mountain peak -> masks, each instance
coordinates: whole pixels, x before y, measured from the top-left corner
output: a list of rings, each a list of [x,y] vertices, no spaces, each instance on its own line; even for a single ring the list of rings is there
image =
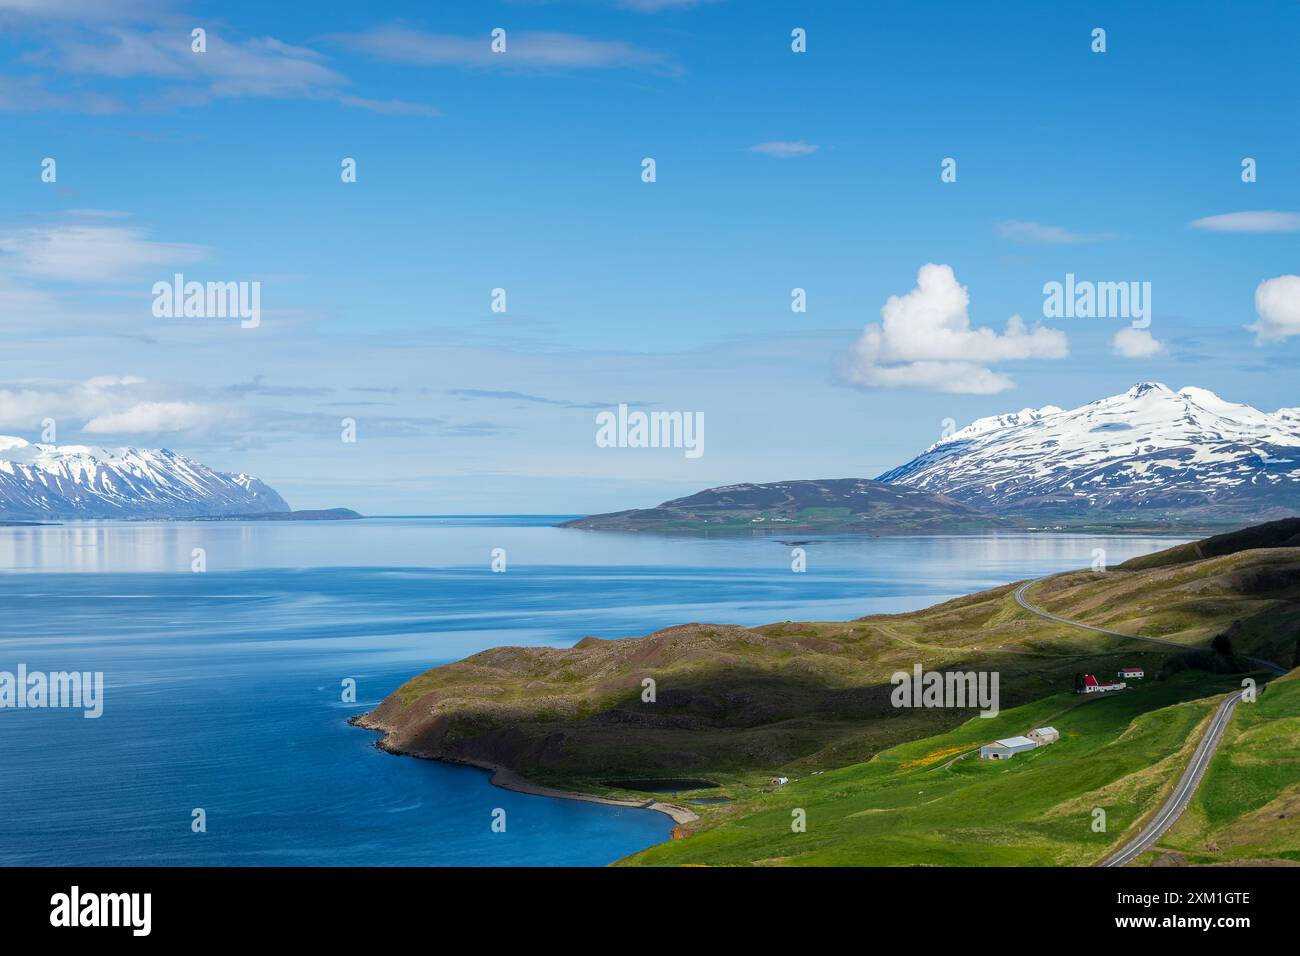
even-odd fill
[[[1172,395],[1175,392],[1166,385],[1158,382],[1141,382],[1131,387],[1125,395],[1126,398],[1135,399],[1153,392]]]

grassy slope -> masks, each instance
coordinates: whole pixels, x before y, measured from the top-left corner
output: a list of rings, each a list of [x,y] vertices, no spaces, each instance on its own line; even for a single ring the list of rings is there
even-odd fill
[[[641,865],[706,864],[883,865],[1061,865],[1093,863],[1106,854],[1169,794],[1218,698],[1209,696],[1235,687],[1235,679],[1186,673],[1125,694],[1082,702],[1072,694],[1058,694],[991,719],[976,718],[948,733],[891,748],[867,763],[800,779],[715,814],[702,832],[648,849],[624,862]],[[981,761],[970,751],[992,738],[1019,733],[1049,722],[1063,734],[1058,743],[1003,762]],[[792,832],[791,810],[800,807],[807,813],[807,832]],[[1096,806],[1107,811],[1107,832],[1094,833],[1091,826]]]
[[[1247,550],[1300,547],[1300,517],[1291,517],[1231,531],[1148,555],[1131,559],[1119,567],[1123,570],[1142,570],[1159,567],[1166,567],[1212,557],[1218,557]]]

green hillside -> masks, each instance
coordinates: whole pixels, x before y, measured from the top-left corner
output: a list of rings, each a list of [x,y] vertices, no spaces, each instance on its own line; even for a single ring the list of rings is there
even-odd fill
[[[1294,672],[1269,684],[1255,704],[1240,704],[1202,783],[1185,815],[1140,862],[1177,862],[1205,864],[1233,861],[1285,861],[1300,865],[1300,672]]]
[[[634,865],[727,864],[889,866],[898,865],[1074,865],[1094,863],[1116,847],[1169,794],[1219,698],[1214,696],[1237,686],[1237,679],[1188,672],[1128,693],[1083,700],[1072,694],[1059,694],[990,719],[975,718],[954,731],[891,748],[869,762],[796,780],[726,809],[687,838],[655,846],[623,862]],[[1020,734],[1046,723],[1061,731],[1060,742],[1001,761],[978,760],[977,747],[993,738]],[[806,811],[807,832],[792,832],[792,810]],[[1106,811],[1106,832],[1093,832],[1094,808]]]

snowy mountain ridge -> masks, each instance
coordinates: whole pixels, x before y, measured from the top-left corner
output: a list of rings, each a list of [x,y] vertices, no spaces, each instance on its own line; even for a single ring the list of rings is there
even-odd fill
[[[32,444],[18,437],[0,436],[0,518],[31,518],[196,517],[290,511],[289,506],[274,490],[252,475],[224,473],[166,449],[103,448],[81,445]]]
[[[1110,513],[1185,513],[1190,510],[1227,519],[1245,511],[1260,518],[1300,512],[1300,408],[1285,408],[1272,413],[1226,400],[1205,388],[1187,387],[1176,392],[1160,382],[1142,382],[1123,393],[1068,410],[1052,406],[983,418],[936,442],[915,459],[880,476],[879,480],[940,493],[965,503],[1003,513],[1010,509],[1078,516],[1095,511]]]

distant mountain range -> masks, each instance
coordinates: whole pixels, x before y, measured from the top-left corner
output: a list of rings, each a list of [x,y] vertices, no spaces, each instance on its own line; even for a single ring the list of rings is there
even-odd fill
[[[289,506],[272,488],[251,475],[222,473],[168,450],[125,448],[114,450],[76,445],[32,444],[20,438],[0,436],[0,519],[111,518],[167,518],[257,515],[290,512]]]
[[[1175,392],[1163,384],[1149,382],[1069,411],[1050,406],[980,419],[927,448],[919,457],[874,479],[810,480],[722,486],[649,508],[598,515],[564,523],[569,527],[632,531],[797,531],[894,533],[975,530],[992,527],[1208,527],[1300,515],[1300,407],[1270,413],[1224,400],[1206,389],[1190,387]]]

